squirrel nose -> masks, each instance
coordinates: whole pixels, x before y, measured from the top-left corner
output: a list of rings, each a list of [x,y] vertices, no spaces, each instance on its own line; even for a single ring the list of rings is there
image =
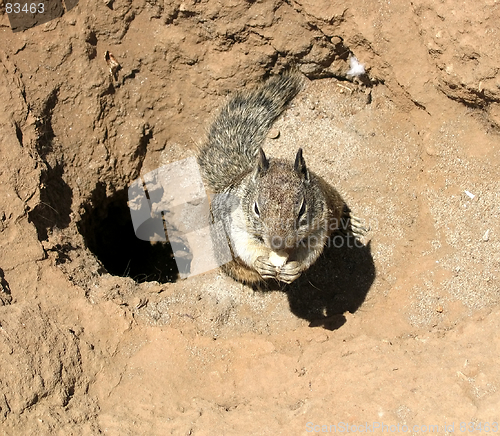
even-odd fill
[[[270,244],[272,249],[277,252],[284,251],[289,251],[292,247],[293,249],[293,241],[290,240],[290,238],[286,238],[281,236],[275,235],[271,237]]]
[[[271,241],[271,248],[275,251],[279,251],[284,250],[285,246],[286,246],[284,238],[283,237],[274,235],[276,236],[272,236]]]

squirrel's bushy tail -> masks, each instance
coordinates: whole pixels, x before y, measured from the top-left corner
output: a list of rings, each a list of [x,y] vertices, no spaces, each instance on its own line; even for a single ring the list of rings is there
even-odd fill
[[[244,174],[254,166],[259,148],[262,144],[273,123],[284,110],[286,106],[297,94],[304,85],[301,76],[296,73],[288,73],[283,75],[272,77],[258,87],[252,90],[238,92],[231,96],[229,100],[215,119],[209,130],[207,142],[200,150],[198,161],[204,176],[210,186],[215,192],[219,192],[239,179]]]

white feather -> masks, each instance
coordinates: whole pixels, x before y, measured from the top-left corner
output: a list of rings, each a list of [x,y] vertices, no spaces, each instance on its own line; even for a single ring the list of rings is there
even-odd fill
[[[350,69],[345,73],[349,76],[357,77],[362,75],[365,74],[365,69],[364,65],[358,62],[357,58],[354,55],[350,57]]]

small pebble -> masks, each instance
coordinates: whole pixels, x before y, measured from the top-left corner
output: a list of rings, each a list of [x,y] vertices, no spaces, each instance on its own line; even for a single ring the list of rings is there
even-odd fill
[[[475,197],[475,195],[470,192],[466,190],[464,191],[467,196],[469,196],[469,198],[474,199]]]
[[[329,338],[327,334],[323,333],[318,336],[315,337],[315,341],[319,343],[322,343],[328,341]]]
[[[431,145],[428,145],[426,149],[426,153],[430,156],[435,156],[437,155],[437,151],[435,147]]]
[[[489,229],[487,230],[486,231],[482,238],[483,241],[486,242],[489,240],[489,234],[490,230]]]
[[[272,139],[276,139],[280,136],[280,132],[279,129],[273,128],[269,131],[268,136],[268,138]]]

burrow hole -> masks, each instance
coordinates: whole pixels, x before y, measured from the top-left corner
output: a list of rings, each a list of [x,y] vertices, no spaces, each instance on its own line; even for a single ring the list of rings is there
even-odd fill
[[[88,248],[99,260],[109,274],[124,277],[129,277],[139,283],[150,281],[156,281],[160,283],[175,282],[178,277],[178,271],[170,244],[163,242],[152,243],[136,237],[128,204],[128,191],[124,189],[107,198],[105,185],[98,185],[93,195],[92,204],[84,214],[79,224],[79,230],[86,242]]]

